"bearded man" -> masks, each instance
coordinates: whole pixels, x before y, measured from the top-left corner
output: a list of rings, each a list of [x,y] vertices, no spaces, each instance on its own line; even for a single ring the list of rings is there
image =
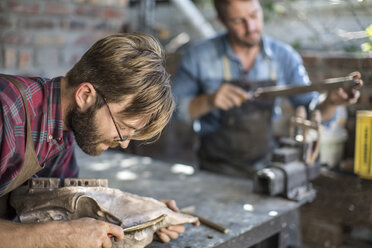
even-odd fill
[[[86,218],[70,221],[56,221],[34,224],[22,224],[9,221],[12,217],[11,209],[6,204],[8,194],[31,177],[58,177],[62,179],[69,177],[77,177],[79,170],[75,159],[74,150],[75,141],[85,153],[95,156],[112,147],[120,146],[125,149],[131,140],[149,140],[157,137],[170,119],[174,106],[169,80],[169,76],[164,67],[164,54],[159,42],[152,37],[144,34],[117,34],[99,40],[91,47],[64,77],[58,77],[51,79],[0,74],[0,197],[2,204],[0,226],[1,247],[62,247],[109,248],[112,244],[109,236],[113,235],[118,240],[123,239],[122,227],[94,219]],[[159,237],[164,241],[177,237],[184,229],[183,225],[166,228],[159,233]]]
[[[309,85],[310,81],[300,56],[293,48],[264,34],[263,11],[259,0],[214,0],[214,4],[219,19],[226,28],[226,32],[210,39],[198,42],[187,49],[183,56],[174,78],[173,91],[177,104],[176,117],[182,121],[194,123],[194,128],[200,138],[200,145],[198,151],[198,160],[200,169],[233,176],[253,178],[255,171],[265,166],[270,158],[270,153],[276,145],[272,135],[272,123],[280,114],[279,99],[252,99],[249,91],[259,87],[272,86],[299,85]],[[302,95],[291,96],[289,99],[294,108],[301,105],[313,109],[318,108],[322,115],[322,120],[331,121],[338,105],[355,103],[359,97],[359,91],[355,89],[348,93],[342,89],[337,89],[328,92],[327,98],[322,102],[315,92]],[[353,73],[354,78],[362,84],[359,73]]]

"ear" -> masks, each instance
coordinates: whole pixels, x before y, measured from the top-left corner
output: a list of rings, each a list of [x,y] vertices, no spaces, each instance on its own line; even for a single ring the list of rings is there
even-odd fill
[[[74,95],[75,95],[75,100],[78,107],[80,111],[84,111],[83,112],[95,103],[96,95],[97,95],[95,90],[92,84],[88,82],[82,82],[77,88]]]

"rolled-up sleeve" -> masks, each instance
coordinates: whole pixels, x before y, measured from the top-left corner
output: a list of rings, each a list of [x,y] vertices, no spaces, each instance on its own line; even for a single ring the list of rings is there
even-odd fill
[[[282,61],[285,61],[286,65],[284,68],[291,68],[285,75],[285,81],[290,85],[310,85],[311,83],[308,76],[307,72],[303,64],[303,61],[299,54],[290,48],[289,47],[287,57]],[[304,94],[291,96],[289,99],[292,104],[295,108],[301,105],[306,107],[309,113],[317,108],[320,102],[320,94],[314,91]],[[322,125],[329,126],[334,122],[337,117],[336,113],[330,120],[326,121],[322,121]]]
[[[291,68],[286,75],[286,81],[291,85],[310,85],[311,83],[308,75],[303,63],[302,59],[298,53],[291,49],[289,50],[288,59],[289,59],[287,68]],[[301,105],[308,107],[311,103],[317,102],[318,96],[318,92],[310,92],[310,93],[292,96],[289,99],[295,108]]]
[[[195,57],[189,48],[184,54],[176,72],[173,83],[172,89],[175,99],[177,105],[175,113],[176,120],[177,119],[191,124],[191,120],[189,114],[189,105],[191,100],[198,95],[199,91],[199,86],[197,78],[198,69],[198,65]]]

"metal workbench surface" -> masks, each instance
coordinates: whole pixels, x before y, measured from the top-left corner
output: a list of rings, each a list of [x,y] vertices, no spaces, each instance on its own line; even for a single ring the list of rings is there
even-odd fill
[[[287,241],[283,232],[288,227],[289,216],[299,207],[298,203],[277,197],[269,197],[252,193],[252,181],[245,179],[239,179],[203,172],[197,171],[192,174],[192,167],[167,163],[145,157],[130,155],[116,151],[107,151],[97,157],[90,157],[77,150],[77,159],[80,166],[80,178],[109,178],[109,187],[144,196],[152,197],[158,199],[175,199],[179,208],[191,206],[195,207],[194,213],[230,229],[230,233],[224,234],[203,225],[196,227],[186,224],[186,231],[178,239],[166,244],[154,241],[149,247],[155,248],[160,247],[182,248],[235,247],[244,248],[258,243],[278,233],[278,247],[285,247]]]

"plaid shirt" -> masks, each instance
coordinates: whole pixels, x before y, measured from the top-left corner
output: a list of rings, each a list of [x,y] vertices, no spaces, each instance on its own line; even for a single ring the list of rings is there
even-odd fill
[[[74,153],[74,145],[75,143],[72,131],[63,131],[61,102],[60,95],[60,82],[61,78],[46,79],[42,78],[29,78],[14,76],[21,83],[25,90],[29,108],[32,136],[39,163],[45,167],[34,176],[36,177],[58,177],[62,179],[66,177],[75,177],[79,174]],[[12,181],[16,178],[20,171],[24,161],[25,155],[25,145],[26,121],[23,101],[20,92],[13,84],[3,77],[0,77],[0,108],[1,112],[0,119],[0,194],[5,191]]]

